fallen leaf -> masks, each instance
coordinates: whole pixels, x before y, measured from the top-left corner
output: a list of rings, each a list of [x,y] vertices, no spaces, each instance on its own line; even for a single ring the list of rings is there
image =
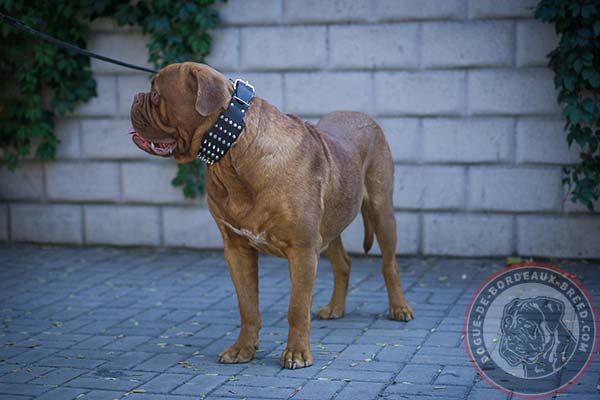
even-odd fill
[[[509,265],[521,263],[523,261],[522,258],[518,257],[508,257],[506,260],[506,264]]]

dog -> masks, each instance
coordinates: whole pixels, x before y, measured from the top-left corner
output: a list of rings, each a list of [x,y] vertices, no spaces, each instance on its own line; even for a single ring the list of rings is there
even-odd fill
[[[412,320],[413,314],[401,288],[396,260],[396,225],[392,203],[393,181],[393,162],[390,150],[381,128],[366,114],[346,111],[332,112],[322,117],[316,126],[279,110],[262,98],[254,96],[243,118],[244,129],[219,162],[207,164],[206,187],[208,207],[223,237],[225,259],[237,294],[241,320],[240,332],[236,342],[217,356],[220,363],[239,363],[251,361],[257,349],[261,324],[258,301],[258,251],[287,259],[291,282],[291,292],[288,313],[289,327],[287,345],[280,358],[281,367],[294,369],[313,365],[309,341],[312,295],[319,255],[323,251],[333,265],[334,285],[330,302],[318,310],[317,317],[322,319],[341,318],[344,312],[351,262],[342,244],[341,233],[361,211],[365,227],[364,249],[367,254],[376,235],[382,253],[383,273],[389,299],[389,318],[402,321]],[[141,149],[156,156],[173,157],[177,163],[191,162],[198,155],[205,135],[232,101],[233,84],[219,72],[203,64],[185,62],[164,67],[152,79],[150,92],[135,94],[131,110],[133,142]]]
[[[575,347],[575,340],[563,321],[565,306],[561,301],[543,296],[525,299],[515,298],[504,307],[501,323],[502,338],[500,342],[499,353],[510,366],[515,367],[519,365],[523,365],[525,377],[530,378],[541,377],[555,372],[565,364]]]

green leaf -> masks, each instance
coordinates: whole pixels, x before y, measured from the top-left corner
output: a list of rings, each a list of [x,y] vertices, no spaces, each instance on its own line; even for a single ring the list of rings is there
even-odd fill
[[[582,71],[582,77],[589,83],[592,88],[600,88],[600,72],[598,69],[592,68],[587,68]]]
[[[518,257],[508,257],[506,260],[506,265],[510,265],[517,264],[523,262],[522,258]]]
[[[570,75],[563,77],[563,83],[566,88],[570,91],[572,91],[574,90],[575,78],[574,76]]]
[[[595,112],[596,106],[593,100],[588,98],[589,99],[585,99],[582,104],[582,108],[589,113],[591,113]]]
[[[583,18],[588,18],[596,14],[596,6],[592,3],[588,3],[584,5],[583,5],[581,9],[581,14]]]

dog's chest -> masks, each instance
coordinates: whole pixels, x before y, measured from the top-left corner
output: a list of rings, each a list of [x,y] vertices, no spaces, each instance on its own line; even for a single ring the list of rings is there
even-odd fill
[[[242,228],[236,228],[228,222],[223,221],[233,232],[249,240],[251,244],[258,245],[268,245],[267,236],[267,232],[263,231],[258,233],[256,233],[248,229]]]
[[[266,230],[259,231],[240,227],[241,228],[236,227],[232,224],[224,220],[221,221],[235,234],[247,239],[249,243],[253,248],[271,255],[278,256],[285,256],[278,241],[272,234],[268,234]]]

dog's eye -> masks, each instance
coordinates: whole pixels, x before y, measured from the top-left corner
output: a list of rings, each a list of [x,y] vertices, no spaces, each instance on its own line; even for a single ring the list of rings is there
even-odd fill
[[[160,96],[157,92],[153,90],[151,93],[151,97],[150,99],[152,104],[156,106],[158,106],[160,102]]]

